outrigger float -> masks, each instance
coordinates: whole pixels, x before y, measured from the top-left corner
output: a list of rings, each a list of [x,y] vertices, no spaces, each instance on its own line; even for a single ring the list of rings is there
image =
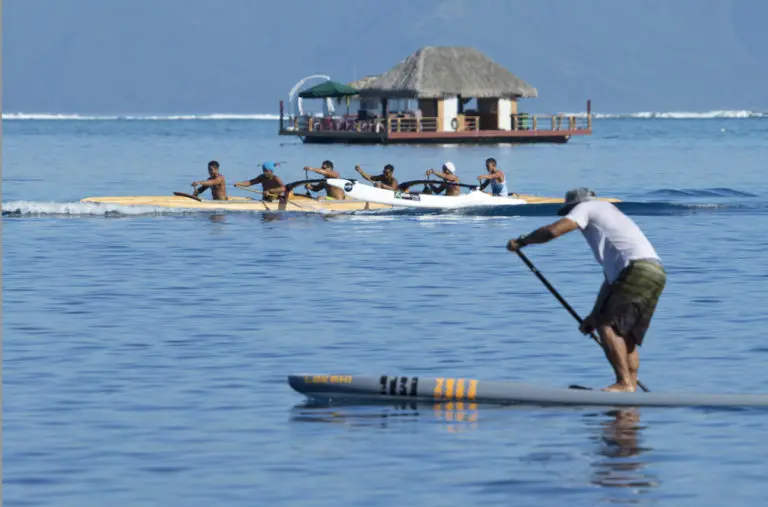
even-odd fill
[[[546,197],[512,193],[506,196],[494,196],[481,190],[479,185],[474,185],[432,180],[417,180],[405,182],[399,185],[399,190],[388,190],[361,183],[353,179],[332,179],[327,180],[328,185],[344,190],[345,195],[353,199],[384,205],[396,207],[424,208],[433,209],[455,209],[473,207],[527,205],[550,204],[563,204],[564,198]],[[427,193],[416,193],[408,190],[411,186],[420,184],[442,184],[461,187],[470,189],[470,192],[456,196],[435,195]],[[610,202],[621,202],[614,198],[598,198]]]

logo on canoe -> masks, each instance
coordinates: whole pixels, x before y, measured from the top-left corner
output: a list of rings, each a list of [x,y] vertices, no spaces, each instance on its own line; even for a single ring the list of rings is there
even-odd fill
[[[344,190],[347,192],[351,191],[353,188],[354,184],[351,182],[346,182],[344,185]]]
[[[394,198],[399,199],[416,201],[420,201],[420,196],[417,194],[411,194],[406,192],[400,191],[395,191],[394,196]]]

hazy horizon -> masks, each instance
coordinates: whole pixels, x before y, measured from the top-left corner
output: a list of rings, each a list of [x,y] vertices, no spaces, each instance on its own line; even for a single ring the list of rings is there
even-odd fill
[[[653,0],[635,4],[596,0],[573,3],[545,0],[539,2],[480,0],[391,1],[386,7],[343,0],[320,3],[304,0],[290,2],[234,0],[165,0],[159,5],[149,0],[120,1],[80,0],[58,3],[41,0],[5,0],[3,15],[3,113],[100,115],[277,114],[279,102],[302,77],[321,72],[342,83],[385,71],[425,45],[472,45],[538,89],[539,98],[522,100],[521,108],[535,112],[583,112],[589,98],[595,111],[614,114],[644,112],[768,111],[768,36],[760,25],[768,16],[768,3],[757,0],[681,0],[673,3]]]

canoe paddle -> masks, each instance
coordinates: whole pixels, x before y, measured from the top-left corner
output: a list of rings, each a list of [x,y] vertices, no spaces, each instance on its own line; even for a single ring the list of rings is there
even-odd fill
[[[279,203],[284,205],[279,209],[285,209],[288,203],[292,204],[300,209],[305,209],[305,208],[292,201],[288,201],[287,198],[283,198],[279,198]],[[259,194],[263,194],[263,191],[255,190],[240,186],[236,184],[234,186],[242,190]]]
[[[203,200],[197,197],[186,193],[180,192],[173,192],[174,195],[189,198],[195,200],[199,202],[203,202],[201,201]]]
[[[540,272],[531,262],[523,252],[518,249],[516,252],[518,255],[529,268],[542,282],[566,309],[577,321],[579,325],[583,324],[583,319],[578,314],[565,300],[546,279]],[[599,344],[602,349],[603,345],[599,337],[593,332],[588,333],[594,341]],[[637,383],[645,392],[649,392],[649,390],[643,383],[638,380]]]

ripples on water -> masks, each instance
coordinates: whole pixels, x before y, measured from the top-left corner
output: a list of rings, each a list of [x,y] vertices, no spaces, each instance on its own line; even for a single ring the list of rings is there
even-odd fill
[[[298,161],[323,157],[318,147],[279,147],[274,135],[235,124],[224,135],[213,123],[162,128],[174,135],[155,134],[156,126],[102,127],[24,127],[5,138],[3,203],[4,501],[9,505],[375,505],[541,505],[623,503],[646,505],[759,505],[765,498],[768,425],[764,412],[691,409],[607,410],[460,405],[319,405],[306,402],[286,384],[286,374],[298,372],[444,374],[555,385],[609,383],[609,370],[598,347],[575,330],[576,323],[519,260],[502,248],[508,239],[554,219],[554,209],[474,210],[446,213],[404,211],[322,216],[293,213],[175,213],[87,207],[74,201],[87,195],[161,194],[194,171],[173,160],[193,155],[201,168],[214,152],[226,149],[228,167],[270,151]],[[660,251],[671,277],[642,353],[641,378],[654,391],[767,392],[764,295],[768,281],[765,180],[758,177],[768,150],[764,138],[727,138],[717,145],[718,132],[685,131],[686,144],[670,142],[668,123],[660,123],[664,136],[634,135],[632,126],[617,126],[618,139],[595,138],[563,147],[504,149],[394,149],[329,147],[333,159],[367,159],[374,167],[409,156],[454,161],[464,169],[491,152],[522,168],[540,162],[551,168],[546,179],[518,170],[522,187],[544,195],[559,195],[582,166],[600,167],[606,195],[618,195]],[[581,236],[571,235],[549,245],[531,248],[527,256],[582,315],[589,309],[601,276]],[[150,170],[155,159],[167,163],[167,172]],[[726,177],[716,170],[727,165],[734,170]],[[660,170],[673,160],[678,172]]]

